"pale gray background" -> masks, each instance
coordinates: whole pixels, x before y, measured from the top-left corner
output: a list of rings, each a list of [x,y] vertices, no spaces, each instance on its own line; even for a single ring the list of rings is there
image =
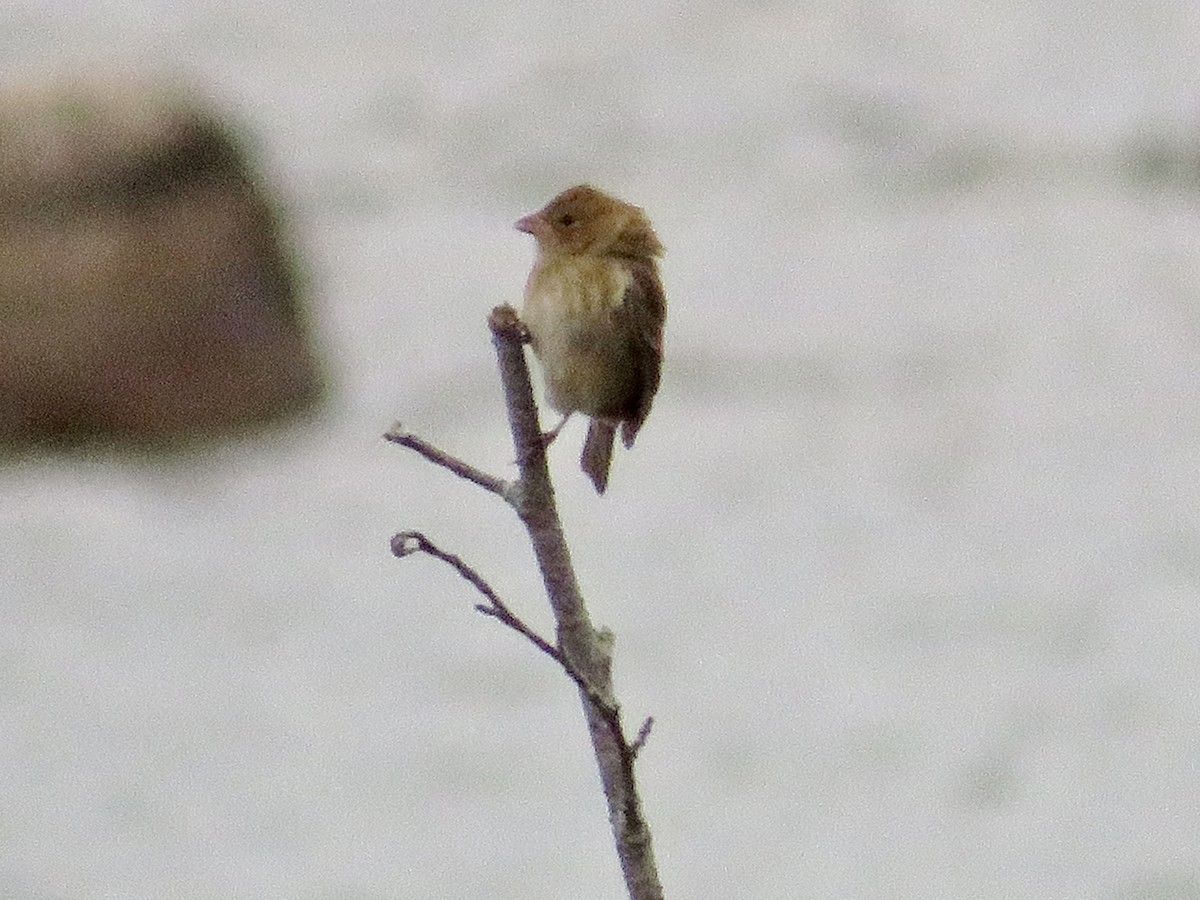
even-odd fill
[[[662,268],[671,303],[664,388],[634,451],[617,457],[609,496],[598,500],[574,464],[583,425],[570,426],[552,452],[565,521],[595,618],[618,632],[617,682],[630,720],[658,717],[639,770],[669,898],[1200,898],[1200,210],[1194,165],[1200,121],[1200,6],[1187,0],[589,4],[542,3],[7,2],[0,9],[0,74],[134,61],[183,72],[251,126],[271,178],[288,199],[339,391],[317,424],[149,469],[136,461],[60,459],[0,466],[0,897],[8,898],[620,898],[623,893],[575,693],[549,662],[470,608],[475,598],[456,576],[429,560],[393,561],[386,548],[392,531],[417,526],[472,560],[531,622],[548,623],[522,534],[503,505],[378,438],[395,417],[494,472],[512,471],[484,317],[494,303],[517,300],[533,249],[510,223],[567,185],[586,179],[647,207],[669,251]],[[1137,183],[1139,149],[1159,144],[1184,160],[1158,189]]]

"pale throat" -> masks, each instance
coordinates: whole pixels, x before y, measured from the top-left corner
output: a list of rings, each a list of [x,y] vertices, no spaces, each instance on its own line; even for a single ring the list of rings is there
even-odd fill
[[[594,256],[540,258],[530,275],[526,290],[522,318],[531,332],[539,357],[570,349],[569,345],[588,339],[589,333],[610,323],[613,311],[622,305],[631,277],[626,266]]]

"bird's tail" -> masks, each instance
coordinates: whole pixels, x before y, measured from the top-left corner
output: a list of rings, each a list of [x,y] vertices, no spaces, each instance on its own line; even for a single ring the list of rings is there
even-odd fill
[[[591,420],[589,426],[580,461],[582,470],[589,476],[598,494],[605,492],[616,433],[616,427],[599,420]]]

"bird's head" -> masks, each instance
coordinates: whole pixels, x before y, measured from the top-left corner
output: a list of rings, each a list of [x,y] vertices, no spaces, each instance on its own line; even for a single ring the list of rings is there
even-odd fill
[[[517,221],[514,226],[519,230],[531,234],[537,241],[540,252],[550,255],[565,254],[581,254],[635,258],[652,258],[664,252],[662,246],[642,210],[589,186],[583,185],[567,189],[551,200],[545,207]]]

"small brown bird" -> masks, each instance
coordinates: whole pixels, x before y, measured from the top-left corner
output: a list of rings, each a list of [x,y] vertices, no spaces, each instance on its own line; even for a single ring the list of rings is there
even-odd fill
[[[529,331],[532,347],[544,371],[548,403],[564,417],[547,437],[552,441],[572,413],[579,411],[591,418],[580,465],[601,495],[606,489],[615,433],[619,425],[624,445],[630,448],[650,409],[660,381],[666,302],[655,260],[664,250],[642,210],[588,186],[577,186],[560,193],[542,209],[519,220],[514,227],[536,237],[537,256],[526,285],[521,317]]]

